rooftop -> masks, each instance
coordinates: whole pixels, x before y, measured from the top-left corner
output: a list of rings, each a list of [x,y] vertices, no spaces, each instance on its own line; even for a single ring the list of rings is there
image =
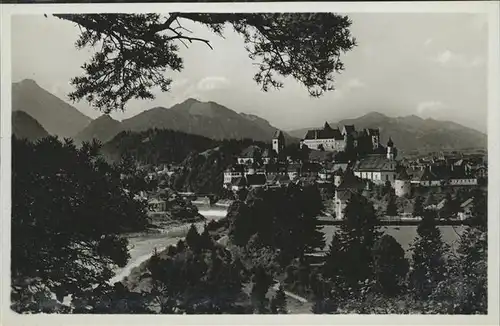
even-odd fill
[[[256,153],[261,151],[260,147],[259,147],[255,145],[251,145],[243,150],[240,155],[240,157],[247,158],[253,158]]]
[[[395,171],[396,167],[396,163],[394,160],[390,160],[384,155],[369,155],[357,162],[355,166],[355,170],[360,171]]]
[[[342,134],[338,128],[334,129],[329,126],[327,122],[325,125],[323,129],[315,129],[309,130],[306,134],[303,140],[318,139],[328,139],[343,140],[344,138]]]

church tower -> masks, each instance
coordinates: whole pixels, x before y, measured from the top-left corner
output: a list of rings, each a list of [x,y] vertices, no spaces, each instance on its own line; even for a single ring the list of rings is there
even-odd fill
[[[395,159],[397,154],[396,149],[394,146],[394,144],[391,138],[389,138],[389,140],[387,144],[387,159],[392,160],[394,160]]]
[[[280,154],[280,152],[282,152],[285,147],[285,139],[282,131],[278,130],[277,130],[274,135],[272,142],[272,147],[274,151],[278,154]]]

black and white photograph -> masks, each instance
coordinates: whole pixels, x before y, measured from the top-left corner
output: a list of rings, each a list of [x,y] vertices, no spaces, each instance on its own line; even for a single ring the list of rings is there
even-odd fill
[[[498,278],[498,191],[492,201],[492,184],[498,185],[498,159],[488,150],[495,138],[492,128],[492,91],[491,84],[498,65],[491,67],[491,34],[498,2],[482,2],[476,11],[420,11],[312,10],[320,5],[304,4],[306,11],[283,4],[282,10],[236,11],[204,9],[177,10],[173,4],[123,13],[116,4],[99,13],[88,8],[47,6],[30,12],[9,7],[9,44],[2,43],[2,61],[8,51],[10,80],[2,85],[2,120],[10,119],[10,131],[2,130],[2,199],[10,192],[9,216],[2,216],[2,232],[9,234],[10,249],[1,250],[9,263],[1,281],[10,301],[2,303],[2,311],[21,323],[24,315],[282,315],[329,315],[330,324],[342,315],[476,315],[482,325],[498,323]]]

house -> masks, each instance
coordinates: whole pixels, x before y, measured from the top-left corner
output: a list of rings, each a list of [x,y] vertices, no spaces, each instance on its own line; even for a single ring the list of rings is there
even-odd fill
[[[354,175],[362,179],[370,180],[375,184],[384,184],[388,181],[392,183],[395,181],[396,177],[397,162],[393,160],[388,159],[382,155],[369,155],[357,162],[354,167]]]
[[[312,185],[316,183],[316,177],[312,176],[302,175],[295,179],[294,182],[295,184],[303,186]]]
[[[488,177],[488,171],[486,166],[484,165],[479,165],[474,168],[474,173],[475,177],[480,179],[483,178],[483,179]]]
[[[419,186],[427,187],[440,186],[444,184],[444,179],[435,173],[432,166],[428,166],[418,173],[413,175],[413,177],[411,181],[412,184],[421,185]]]
[[[299,163],[292,163],[288,165],[287,174],[288,172],[289,179],[293,181],[299,177],[301,169],[301,164]]]
[[[328,170],[327,170],[323,168],[323,169],[320,170],[318,174],[319,179],[324,182],[331,182],[333,177],[334,171]]]
[[[284,187],[288,186],[291,182],[287,174],[282,175],[274,174],[270,174],[266,175],[266,186],[273,188]]]
[[[237,192],[235,191],[239,191],[243,189],[247,186],[247,181],[245,177],[239,177],[234,179],[233,179],[231,183],[231,190]]]
[[[152,212],[162,212],[166,211],[167,207],[166,201],[156,198],[152,198],[152,199],[148,201],[148,209]]]
[[[453,176],[455,177],[451,177],[448,181],[448,185],[453,186],[474,186],[478,185],[478,180],[476,177],[472,176]]]
[[[257,158],[262,157],[262,151],[259,147],[255,145],[251,145],[245,149],[241,152],[237,159],[237,163],[241,165],[247,165],[255,163],[256,159]]]
[[[334,157],[334,151],[325,151],[313,149],[309,151],[308,162],[319,163],[332,162]]]
[[[262,163],[264,164],[268,164],[276,162],[278,159],[278,155],[274,149],[265,149],[262,154]]]
[[[280,174],[282,175],[287,174],[287,165],[282,163],[269,163],[264,166],[264,171],[266,175],[275,175]]]
[[[305,162],[301,165],[300,170],[300,176],[314,177],[315,178],[317,177],[322,168],[322,165],[318,163],[306,162]]]
[[[244,167],[241,165],[233,165],[229,167],[224,171],[224,187],[228,189],[231,188],[232,183],[233,179],[239,178],[243,176],[244,172]]]
[[[246,167],[244,170],[244,176],[247,177],[248,175],[259,174],[265,175],[266,172],[265,167],[260,166],[260,165],[255,162],[251,164],[246,166]]]
[[[473,198],[469,198],[460,205],[460,210],[458,213],[458,219],[463,220],[465,220],[471,217],[471,214],[473,206]]]
[[[435,210],[438,211],[442,210],[446,202],[446,199],[444,199],[439,202],[439,203],[426,206],[425,209],[431,210]]]

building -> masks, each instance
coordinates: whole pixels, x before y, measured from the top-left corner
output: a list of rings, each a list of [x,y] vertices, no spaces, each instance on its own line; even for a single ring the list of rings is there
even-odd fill
[[[152,198],[152,199],[148,201],[148,209],[153,212],[165,212],[167,208],[167,205],[165,200],[158,199],[156,198]]]
[[[224,172],[224,188],[228,189],[231,188],[234,179],[240,178],[244,176],[244,166],[240,165],[235,165],[228,167]]]
[[[277,152],[273,149],[266,149],[262,152],[261,159],[262,157],[262,162],[263,164],[267,164],[274,163],[278,161],[278,156]]]
[[[439,175],[433,166],[428,166],[414,174],[410,182],[415,185],[426,187],[432,187],[441,186],[445,184],[445,178]]]
[[[285,147],[285,140],[283,132],[279,130],[277,130],[274,135],[273,137],[272,144],[272,148],[275,153],[279,155],[284,149]]]
[[[301,172],[301,164],[297,163],[292,163],[288,165],[287,172],[289,179],[293,181],[298,178]]]
[[[397,152],[391,139],[388,140],[386,151],[386,155],[374,154],[368,155],[357,162],[354,167],[354,174],[359,178],[372,181],[375,184],[384,184],[388,181],[392,184],[394,184],[396,177],[397,162],[396,160]]]
[[[261,148],[255,145],[252,145],[243,150],[237,159],[237,163],[241,165],[247,165],[255,163],[256,159],[260,157],[262,157],[262,153]]]
[[[460,210],[458,213],[458,219],[463,220],[465,220],[471,217],[471,214],[473,206],[473,198],[469,198],[460,205]]]
[[[329,124],[326,121],[322,129],[316,129],[308,130],[301,143],[311,149],[321,150],[328,151],[343,151],[346,146],[346,141],[344,136],[338,128],[335,129],[331,128]]]
[[[247,185],[246,178],[244,177],[239,177],[237,178],[232,180],[230,188],[231,188],[231,190],[236,192],[241,190],[245,188]]]
[[[411,190],[411,186],[410,179],[406,171],[406,169],[401,169],[399,173],[396,176],[396,178],[394,182],[394,187],[396,196],[401,197],[402,197],[408,194]]]
[[[348,146],[352,145],[352,148],[357,148],[363,152],[376,153],[383,149],[380,143],[380,133],[378,129],[369,128],[356,131],[355,126],[353,125],[346,125],[342,126],[342,129],[336,128],[331,128],[329,124],[326,121],[322,129],[316,129],[308,130],[301,143],[311,149],[342,152],[346,150]]]
[[[272,188],[284,187],[288,186],[291,182],[291,181],[288,176],[289,175],[274,174],[270,174],[266,176],[266,185]]]

